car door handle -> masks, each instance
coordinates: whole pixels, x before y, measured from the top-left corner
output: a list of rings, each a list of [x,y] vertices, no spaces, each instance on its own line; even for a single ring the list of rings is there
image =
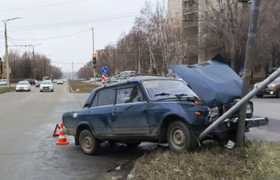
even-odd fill
[[[94,112],[92,110],[88,110],[87,112],[88,114]]]
[[[112,111],[118,111],[119,109],[119,107],[116,107],[112,108]]]

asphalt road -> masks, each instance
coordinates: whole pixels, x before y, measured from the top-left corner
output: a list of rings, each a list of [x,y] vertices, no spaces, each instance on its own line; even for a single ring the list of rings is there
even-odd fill
[[[15,92],[0,94],[0,177],[1,180],[13,180],[26,179],[30,180],[75,179],[102,179],[108,175],[107,170],[118,164],[129,161],[143,154],[143,150],[139,148],[133,151],[129,150],[124,147],[115,148],[105,147],[103,153],[97,157],[84,155],[78,146],[74,146],[74,137],[67,136],[69,144],[65,146],[56,146],[57,138],[52,136],[56,123],[61,123],[61,116],[63,112],[79,109],[80,105],[73,95],[68,92],[68,88],[65,83],[64,85],[55,85],[55,91],[40,93],[38,88],[33,87],[31,92]]]
[[[17,93],[15,92],[0,94],[0,157],[0,180],[15,180],[22,179],[35,180],[40,179],[44,180],[61,179],[104,179],[111,175],[105,171],[117,165],[128,162],[143,154],[150,145],[146,143],[142,143],[142,147],[135,150],[131,150],[124,147],[112,148],[108,146],[104,147],[101,155],[97,156],[88,156],[82,153],[79,146],[75,146],[73,137],[67,136],[69,144],[65,146],[56,146],[57,138],[52,136],[56,123],[61,123],[61,116],[63,112],[80,109],[89,94],[73,94],[69,93],[67,84],[63,85],[55,85],[55,90],[53,93],[49,92],[40,93],[38,88],[33,87],[31,92],[23,92]],[[248,138],[273,142],[280,140],[280,120],[277,110],[279,109],[280,99],[272,98],[264,98],[260,99],[253,99],[255,106],[255,115],[268,116],[270,119],[270,125],[263,127],[254,129],[248,134]]]

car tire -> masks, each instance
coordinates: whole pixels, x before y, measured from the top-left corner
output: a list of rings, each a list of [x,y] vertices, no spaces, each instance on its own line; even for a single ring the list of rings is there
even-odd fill
[[[257,94],[256,96],[259,98],[263,97],[263,94]]]
[[[42,91],[40,90],[40,92],[44,92]]]
[[[194,149],[194,147],[192,147],[194,143],[195,139],[192,139],[195,137],[192,137],[192,133],[188,127],[184,122],[178,121],[173,121],[169,126],[167,132],[167,141],[171,150],[180,152],[185,151],[190,151]]]
[[[131,148],[135,148],[139,146],[141,143],[142,142],[129,142],[125,143],[127,147]]]
[[[279,88],[276,94],[277,97],[280,98],[280,88]]]
[[[79,136],[79,143],[82,150],[85,154],[90,155],[96,155],[98,152],[100,148],[100,144],[99,140],[95,138],[91,132],[87,129],[83,129]]]

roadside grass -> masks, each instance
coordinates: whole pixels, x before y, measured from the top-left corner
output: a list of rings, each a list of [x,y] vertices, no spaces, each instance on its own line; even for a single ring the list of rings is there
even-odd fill
[[[69,80],[70,85],[73,91],[77,93],[91,93],[93,89],[94,89],[100,86],[98,85],[96,85],[92,84],[79,81],[73,80]]]
[[[4,93],[9,92],[15,91],[15,88],[13,87],[8,88],[6,87],[0,87],[0,94]]]
[[[181,153],[177,153],[166,150],[159,150],[145,155],[137,160],[132,172],[134,180],[176,180],[244,180],[275,180],[280,178],[280,144],[276,144],[259,142],[246,142],[246,146],[229,150],[212,143],[207,145],[196,152],[188,153],[187,152]]]

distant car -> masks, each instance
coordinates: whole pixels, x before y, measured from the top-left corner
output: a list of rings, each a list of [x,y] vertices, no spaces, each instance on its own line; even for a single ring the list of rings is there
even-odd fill
[[[54,87],[52,82],[48,80],[46,81],[42,81],[40,87],[40,92],[47,91],[53,92],[54,91]]]
[[[256,96],[259,98],[263,97],[265,95],[274,95],[279,98],[280,98],[280,76],[278,77],[265,88],[260,91],[259,92]],[[254,86],[256,87],[259,83],[256,83]]]
[[[36,81],[36,87],[40,87],[40,85],[42,81]]]
[[[0,85],[7,85],[6,79],[0,79]]]
[[[36,80],[34,79],[28,79],[24,80],[27,81],[31,84],[29,85],[35,85],[36,84]]]
[[[57,79],[55,79],[51,82],[56,83],[57,83]]]
[[[63,80],[58,80],[57,83],[57,85],[60,84],[64,85],[63,84]]]
[[[16,88],[16,92],[23,91],[27,91],[25,92],[31,91],[31,86],[29,82],[27,81],[21,81],[17,83]]]
[[[67,79],[63,79],[63,82],[67,82]]]

